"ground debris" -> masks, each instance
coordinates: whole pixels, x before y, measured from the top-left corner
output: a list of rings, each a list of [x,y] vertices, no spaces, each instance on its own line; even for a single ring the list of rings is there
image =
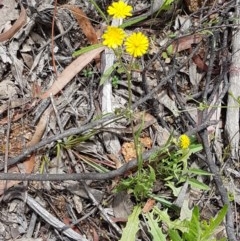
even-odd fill
[[[240,167],[238,162],[239,124],[238,111],[239,105],[238,86],[238,64],[235,60],[238,52],[236,29],[233,10],[237,5],[232,1],[216,2],[175,1],[169,6],[163,6],[163,1],[132,0],[127,2],[133,5],[133,22],[127,22],[125,29],[127,36],[135,32],[142,32],[149,38],[150,48],[146,55],[135,59],[124,53],[120,59],[122,64],[132,63],[130,75],[131,87],[129,81],[128,70],[119,64],[115,65],[118,55],[125,51],[124,45],[119,53],[101,45],[104,32],[109,20],[102,15],[112,1],[95,1],[99,9],[90,1],[66,0],[56,1],[24,1],[23,5],[15,1],[0,0],[0,175],[30,175],[30,181],[14,180],[0,180],[0,193],[2,197],[0,211],[0,240],[83,240],[119,240],[129,217],[138,203],[133,187],[117,192],[119,185],[140,176],[137,168],[141,166],[147,179],[148,170],[154,169],[157,179],[151,187],[151,196],[142,200],[143,211],[140,216],[137,240],[152,240],[151,231],[147,229],[148,219],[144,219],[144,215],[151,217],[154,207],[166,213],[165,207],[169,207],[172,220],[178,216],[180,220],[191,218],[193,206],[198,206],[203,220],[211,220],[226,203],[229,207],[225,226],[219,225],[214,238],[220,239],[227,236],[233,228],[238,231],[240,198],[239,185]],[[188,135],[196,150],[184,164],[194,170],[188,180],[181,179],[186,173],[179,175],[179,163],[173,163],[183,151],[178,145],[179,136],[185,133]],[[205,172],[214,171],[214,175],[203,175],[192,182],[192,178],[198,170]],[[52,175],[64,175],[69,180],[55,179],[46,181]],[[40,181],[31,181],[31,174],[47,178]],[[166,236],[169,227],[163,222],[159,226]],[[145,188],[149,183],[143,178],[138,188]],[[143,157],[141,165],[136,161],[140,149]],[[236,241],[240,235],[233,232],[232,240]],[[82,176],[88,177],[75,179],[70,175]],[[129,96],[133,109],[129,110]],[[204,191],[195,187],[202,184]],[[176,151],[175,156],[168,158]]]

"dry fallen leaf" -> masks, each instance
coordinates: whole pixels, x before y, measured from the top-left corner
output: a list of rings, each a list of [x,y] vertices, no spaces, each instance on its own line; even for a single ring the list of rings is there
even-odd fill
[[[60,92],[71,80],[74,76],[78,73],[89,63],[98,55],[103,51],[105,47],[98,47],[100,48],[95,49],[83,54],[80,56],[69,65],[64,70],[58,77],[58,78],[48,90],[40,96],[41,99],[45,99],[47,98],[52,94],[53,96]]]
[[[77,20],[78,23],[80,27],[90,43],[93,44],[97,44],[98,42],[98,40],[96,32],[88,18],[84,12],[79,8],[73,5],[64,5],[61,7],[69,9]]]
[[[128,162],[135,158],[136,158],[136,151],[135,147],[134,142],[124,142],[121,149],[122,155],[123,155],[126,162]],[[144,148],[149,149],[152,147],[152,142],[151,138],[147,137],[142,137],[144,138],[139,138],[140,143],[142,144]]]
[[[17,3],[16,2],[15,0],[1,0],[0,5],[0,16],[1,14],[0,23],[0,30],[1,32],[5,30],[5,25],[7,22],[11,22],[16,20],[19,16],[19,12],[16,8]]]
[[[153,199],[148,199],[144,206],[142,210],[143,213],[147,213],[153,208],[155,204],[155,200]]]
[[[21,4],[21,11],[19,17],[9,30],[8,30],[5,32],[1,34],[0,35],[0,42],[6,41],[7,40],[13,37],[16,32],[26,23],[27,18],[27,14],[25,9]]]
[[[174,41],[172,45],[173,47],[173,52],[180,52],[184,50],[190,49],[192,46],[192,44],[196,44],[200,42],[201,40],[202,42],[202,35],[197,34],[193,34],[195,35],[192,35],[181,37],[175,41]]]
[[[192,58],[193,61],[197,66],[199,70],[207,72],[208,71],[208,67],[206,63],[203,61],[199,55],[194,55]]]
[[[151,149],[153,142],[152,144],[152,139],[149,137],[144,137],[140,138],[141,145],[142,143],[144,147],[144,148],[149,149]]]
[[[131,195],[124,191],[122,191],[117,193],[113,196],[113,200],[112,205],[115,221],[118,221],[116,220],[117,218],[119,222],[119,219],[124,219],[127,221],[128,216],[131,214],[133,207],[133,203],[131,200]]]
[[[196,34],[192,34],[194,35],[186,36],[182,37],[176,40],[173,44],[173,52],[180,52],[184,50],[192,49],[192,44],[197,44],[201,42],[203,38],[202,39],[202,35]],[[195,54],[192,58],[194,63],[195,63],[200,71],[204,71],[206,72],[208,71],[208,67],[207,65],[202,59],[199,54]],[[214,72],[216,72],[215,70]]]
[[[149,127],[155,123],[157,122],[156,118],[155,118],[150,114],[143,111],[141,112],[134,113],[134,122],[135,124],[134,128],[134,132],[136,132],[140,127],[143,130]],[[129,127],[125,129],[126,134],[127,133],[132,133],[132,131],[131,127]]]
[[[135,147],[133,142],[127,142],[123,143],[121,150],[122,154],[123,155],[126,162],[128,162],[135,158],[136,158],[136,152]]]

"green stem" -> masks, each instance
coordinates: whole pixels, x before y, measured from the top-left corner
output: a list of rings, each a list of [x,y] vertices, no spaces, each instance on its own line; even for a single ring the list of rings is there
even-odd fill
[[[135,150],[136,150],[136,154],[138,163],[138,173],[140,176],[141,172],[143,163],[142,156],[142,150],[141,146],[139,142],[139,133],[135,133],[134,131],[133,118],[132,101],[132,88],[131,90],[132,85],[131,76],[132,78],[131,71],[132,73],[132,68],[133,60],[135,59],[132,58],[128,66],[128,68],[126,72],[127,73],[128,89],[129,98],[128,101],[129,116],[131,123],[131,127],[133,135]]]
[[[96,2],[95,0],[90,0],[90,1],[94,6],[99,13],[106,22],[108,25],[109,23],[109,21],[107,17],[104,13],[100,8]]]
[[[134,143],[138,164],[138,173],[141,174],[142,165],[143,165],[142,153],[142,149],[140,144],[139,143],[139,132],[137,135],[134,131],[133,117],[132,102],[132,88],[131,90],[132,84],[132,80],[131,82],[132,74],[131,76],[134,58],[132,58],[127,66],[123,62],[121,58],[121,54],[123,53],[118,53],[120,52],[114,50],[115,55],[120,63],[120,64],[125,71],[125,72],[127,76],[128,96],[128,109],[127,113],[128,117],[130,120],[131,127],[133,135]]]

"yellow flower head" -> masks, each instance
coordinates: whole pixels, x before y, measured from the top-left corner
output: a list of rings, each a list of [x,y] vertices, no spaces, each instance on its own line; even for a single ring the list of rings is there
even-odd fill
[[[147,37],[143,34],[140,32],[136,33],[134,33],[127,38],[125,42],[126,52],[127,52],[134,57],[140,57],[147,52],[149,46],[149,42]]]
[[[104,45],[110,48],[116,48],[122,45],[125,37],[125,32],[120,28],[112,26],[108,26],[106,31],[105,32],[102,37],[104,41],[103,40],[103,45]]]
[[[130,5],[127,5],[124,1],[120,0],[119,2],[114,2],[108,7],[107,11],[109,15],[113,15],[114,19],[115,18],[125,19],[128,16],[132,16],[132,13],[131,13],[133,9]]]
[[[182,149],[187,149],[190,145],[190,138],[186,135],[184,134],[180,136],[178,142],[178,146]]]

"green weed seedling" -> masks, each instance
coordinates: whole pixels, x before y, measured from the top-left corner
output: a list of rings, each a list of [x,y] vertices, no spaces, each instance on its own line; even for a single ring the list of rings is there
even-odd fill
[[[112,84],[113,88],[117,89],[118,88],[119,80],[119,79],[115,74],[112,78]]]
[[[148,166],[148,168],[138,171],[136,175],[133,175],[124,180],[122,180],[120,184],[117,186],[116,191],[118,192],[122,191],[126,191],[133,194],[137,201],[141,201],[145,199],[150,195],[154,184],[156,180],[155,173],[154,169],[150,166]]]
[[[47,154],[46,154],[42,156],[40,165],[39,169],[39,173],[43,174],[50,164],[50,160]]]
[[[88,68],[83,70],[83,74],[86,78],[90,78],[94,76],[93,75],[94,73],[92,68]]]

